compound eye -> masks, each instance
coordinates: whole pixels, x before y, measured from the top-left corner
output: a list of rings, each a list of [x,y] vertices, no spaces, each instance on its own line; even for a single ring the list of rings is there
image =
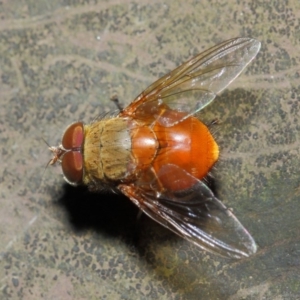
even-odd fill
[[[63,136],[62,141],[62,145],[64,149],[69,150],[79,148],[81,148],[83,143],[84,137],[84,130],[83,123],[81,122],[76,122],[78,123],[71,124],[66,130]]]
[[[62,168],[63,174],[67,182],[71,184],[76,185],[82,182],[83,176],[83,160],[82,153],[79,151],[69,151],[64,154],[62,158]]]

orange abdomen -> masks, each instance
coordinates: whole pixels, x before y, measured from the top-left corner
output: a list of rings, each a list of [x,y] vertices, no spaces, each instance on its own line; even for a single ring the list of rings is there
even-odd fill
[[[159,144],[159,149],[152,164],[157,174],[158,174],[161,167],[168,164],[175,165],[197,178],[202,179],[210,170],[217,160],[219,155],[219,148],[207,127],[195,117],[190,117],[171,127],[164,127],[157,123],[154,128],[154,131]],[[164,186],[173,191],[189,188],[194,184],[188,177],[186,179],[182,178],[182,180],[171,180],[174,178],[183,177],[183,171],[176,177],[172,170],[172,178],[158,178]]]
[[[219,148],[206,125],[194,117],[188,117],[182,121],[183,113],[167,109],[161,112],[164,121],[160,122],[161,119],[157,119],[152,125],[140,125],[135,127],[132,131],[132,154],[139,174],[137,179],[148,178],[154,176],[159,186],[163,189],[167,189],[171,191],[177,191],[191,188],[196,182],[189,174],[196,178],[201,180],[205,177],[217,160],[219,155]],[[166,121],[173,121],[175,125],[169,127],[161,124]]]

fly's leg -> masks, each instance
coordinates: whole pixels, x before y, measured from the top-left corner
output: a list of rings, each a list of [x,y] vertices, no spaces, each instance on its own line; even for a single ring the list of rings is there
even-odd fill
[[[114,95],[110,98],[111,102],[112,100],[120,112],[124,111],[123,110],[123,108],[119,101],[118,96],[116,95]]]
[[[216,118],[217,119],[213,119],[209,124],[208,127],[213,127],[215,125],[219,125],[221,123],[220,119]]]

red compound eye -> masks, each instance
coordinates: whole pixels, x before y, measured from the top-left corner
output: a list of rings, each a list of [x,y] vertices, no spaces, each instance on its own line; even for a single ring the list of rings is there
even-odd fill
[[[65,177],[68,182],[75,185],[81,183],[83,178],[83,164],[82,153],[78,151],[70,151],[65,153],[62,159],[62,170]]]
[[[84,137],[84,128],[82,122],[78,122],[69,126],[66,130],[63,136],[62,141],[62,147],[68,151],[63,155],[62,160],[62,170],[66,180],[70,183],[75,185],[81,183],[83,178],[83,163],[82,148]]]
[[[69,150],[76,148],[81,148],[82,146],[83,141],[84,137],[84,131],[83,124],[82,122],[78,122],[69,126],[66,130],[63,136],[62,141],[62,147],[63,145],[64,149]]]

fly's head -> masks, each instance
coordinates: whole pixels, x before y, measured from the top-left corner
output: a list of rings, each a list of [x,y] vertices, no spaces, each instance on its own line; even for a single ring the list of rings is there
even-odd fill
[[[82,122],[77,122],[70,125],[65,131],[63,135],[61,144],[58,146],[49,146],[49,150],[52,152],[53,156],[47,165],[53,165],[57,162],[61,163],[64,178],[69,184],[73,185],[77,185],[82,183],[83,177],[83,154],[82,154],[84,138],[84,126]]]

